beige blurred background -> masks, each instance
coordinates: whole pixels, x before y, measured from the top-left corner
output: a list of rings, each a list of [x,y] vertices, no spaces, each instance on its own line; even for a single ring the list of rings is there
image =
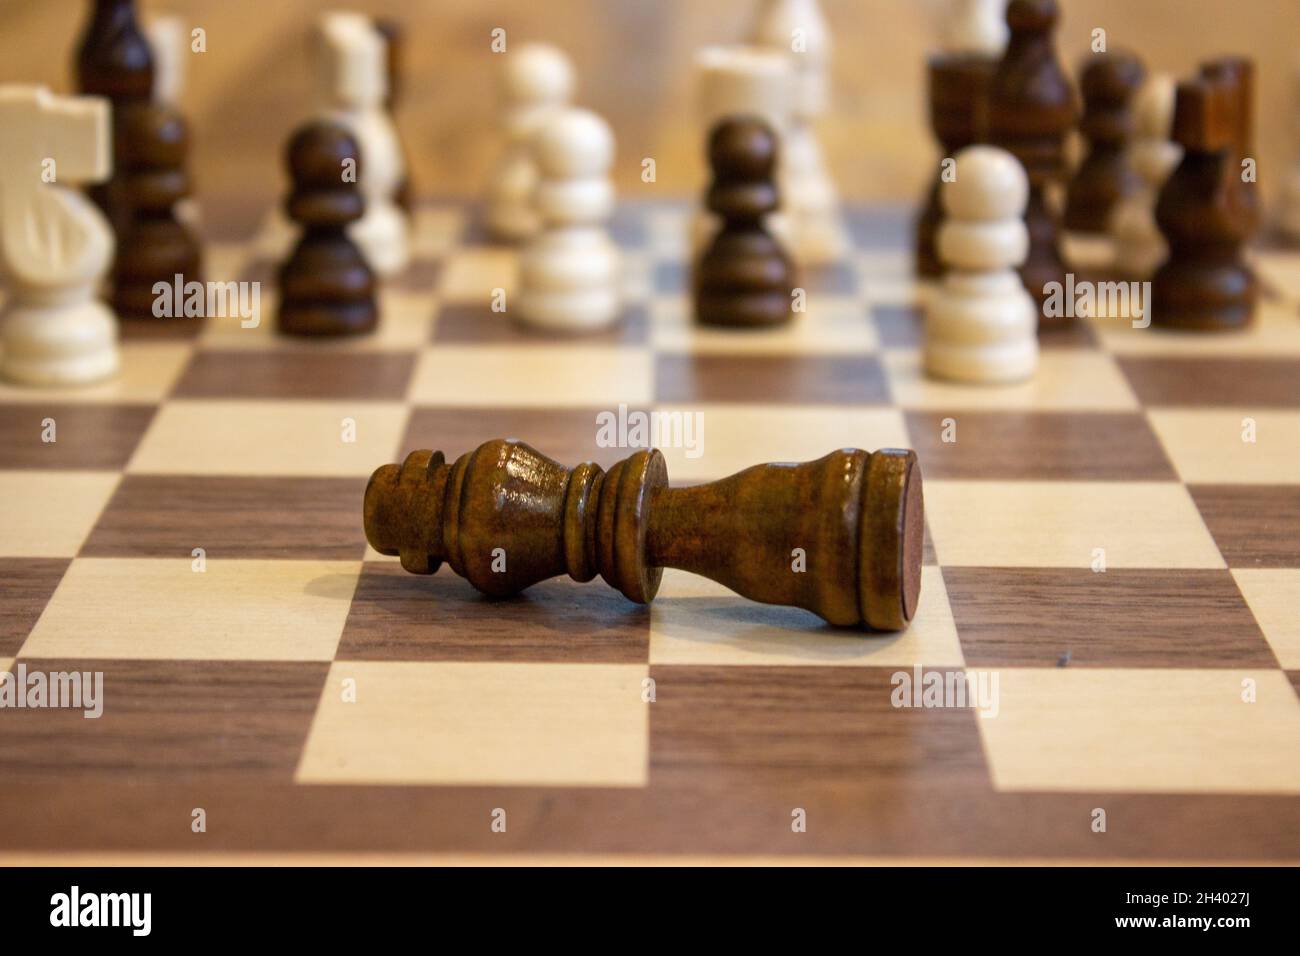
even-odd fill
[[[416,189],[423,195],[473,197],[479,194],[500,147],[495,79],[500,60],[489,49],[491,29],[504,26],[510,43],[534,39],[552,41],[571,54],[579,75],[578,102],[602,113],[615,129],[619,148],[616,178],[623,195],[648,198],[695,193],[703,184],[702,135],[693,113],[692,55],[700,45],[742,40],[754,12],[752,0],[354,0],[348,8],[400,18],[408,25],[406,87],[397,119],[410,153]],[[307,35],[315,13],[345,4],[286,0],[138,0],[142,15],[174,11],[207,31],[208,52],[190,57],[184,105],[196,138],[192,166],[207,210],[218,196],[227,210],[249,214],[279,199],[284,186],[280,155],[286,135],[311,107]],[[924,102],[924,62],[938,40],[947,0],[821,0],[834,37],[833,109],[819,127],[832,171],[845,197],[911,199],[919,195],[937,160]],[[1297,40],[1300,36],[1300,0],[1064,0],[1058,50],[1071,75],[1086,52],[1091,29],[1105,27],[1111,46],[1136,49],[1149,68],[1187,75],[1201,59],[1228,52],[1252,55],[1258,63],[1257,142],[1260,184],[1271,198],[1286,166],[1296,158]],[[71,63],[90,0],[0,0],[0,82],[40,82],[71,92]],[[640,162],[655,157],[657,183],[641,183]]]

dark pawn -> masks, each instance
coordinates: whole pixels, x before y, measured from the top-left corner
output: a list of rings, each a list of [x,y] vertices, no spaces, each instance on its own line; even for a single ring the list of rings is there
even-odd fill
[[[1073,92],[1055,53],[1052,34],[1059,16],[1056,0],[1012,0],[1006,13],[1011,38],[992,82],[989,111],[989,142],[1011,152],[1025,166],[1031,190],[1024,219],[1030,236],[1030,251],[1020,273],[1024,286],[1040,304],[1046,299],[1046,284],[1065,281],[1066,269],[1058,248],[1059,216],[1048,203],[1047,188],[1065,177],[1065,139],[1076,122],[1077,110]],[[1064,324],[1072,319],[1040,319],[1041,325]]]
[[[759,327],[777,325],[791,320],[795,270],[792,260],[764,226],[763,217],[777,209],[780,202],[774,180],[777,152],[776,134],[758,118],[733,118],[720,121],[709,136],[709,157],[714,179],[707,196],[706,206],[723,220],[720,228],[698,263],[694,286],[697,322],[710,325]]]
[[[967,146],[984,141],[986,137],[989,86],[998,61],[967,54],[943,54],[931,58],[928,65],[928,94],[932,127],[946,160]],[[936,243],[937,232],[945,217],[941,206],[942,168],[935,176],[922,212],[916,223],[916,263],[918,275],[936,278],[944,273],[944,267],[937,254]]]
[[[151,49],[138,23],[133,0],[93,0],[91,18],[85,29],[77,52],[76,71],[78,91],[83,94],[102,96],[109,100],[112,108],[114,161],[113,172],[108,180],[86,191],[106,215],[119,241],[130,211],[123,182],[128,138],[123,124],[129,106],[149,102],[154,84],[154,69]]]
[[[278,326],[283,333],[317,336],[345,335],[369,332],[377,326],[374,273],[344,230],[363,215],[364,201],[355,181],[345,180],[344,160],[354,159],[359,179],[361,160],[358,144],[345,129],[332,123],[314,122],[299,129],[290,141],[287,159],[294,187],[285,205],[290,218],[303,227],[302,236],[290,257],[279,271],[280,300]]]
[[[1155,217],[1170,247],[1169,257],[1152,278],[1152,325],[1170,328],[1209,331],[1237,330],[1251,324],[1258,295],[1257,281],[1242,257],[1243,247],[1259,226],[1259,208],[1253,185],[1241,182],[1242,143],[1248,142],[1252,78],[1247,64],[1243,71],[1205,68],[1199,77],[1178,86],[1172,139],[1184,148],[1184,157],[1160,193]]]
[[[177,274],[182,275],[182,282],[202,281],[200,247],[190,230],[176,219],[175,204],[190,194],[190,181],[185,168],[188,149],[188,132],[185,122],[171,107],[147,102],[126,108],[121,126],[126,134],[122,185],[130,208],[119,239],[113,274],[113,306],[120,318],[154,319],[155,283],[162,282],[172,285]]]
[[[1110,215],[1116,203],[1141,185],[1139,178],[1128,162],[1125,149],[1133,134],[1134,120],[1131,110],[1132,100],[1146,75],[1141,62],[1130,52],[1118,52],[1093,56],[1080,77],[1085,110],[1079,128],[1090,143],[1090,151],[1069,186],[1064,223],[1067,229],[1083,233],[1106,233]]]

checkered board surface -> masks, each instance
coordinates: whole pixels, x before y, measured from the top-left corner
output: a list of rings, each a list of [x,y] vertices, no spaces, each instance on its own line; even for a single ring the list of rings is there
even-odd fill
[[[693,328],[686,299],[686,206],[624,205],[613,226],[628,266],[628,315],[617,331],[580,339],[539,339],[488,308],[493,288],[515,291],[514,253],[487,243],[471,209],[441,203],[418,211],[412,269],[382,291],[382,330],[363,341],[286,341],[273,334],[273,282],[263,287],[263,325],[175,320],[125,328],[120,379],[81,391],[0,390],[0,667],[104,672],[104,716],[57,710],[0,710],[0,860],[74,853],[109,860],[263,854],[421,854],[450,859],[759,857],[900,860],[1295,860],[1300,844],[1300,256],[1261,249],[1256,258],[1270,292],[1249,334],[1188,337],[1098,320],[1044,338],[1040,371],[1029,385],[987,388],[934,384],[919,373],[920,287],[911,276],[907,209],[883,206],[848,209],[853,255],[806,278],[809,311],[787,330],[739,334]],[[924,471],[928,534],[920,612],[903,635],[835,631],[803,611],[751,604],[702,579],[668,571],[653,607],[636,607],[602,584],[551,580],[512,600],[489,602],[448,571],[413,577],[365,546],[360,496],[370,471],[419,447],[459,455],[491,437],[517,436],[565,464],[615,461],[628,451],[596,447],[596,413],[619,406],[703,412],[703,455],[666,449],[671,479],[685,483],[721,477],[757,462],[812,459],[840,446],[916,448]],[[893,676],[913,669],[996,673],[999,711],[892,706]],[[210,244],[208,279],[271,279],[268,239]],[[192,832],[193,809],[205,810],[207,832]]]

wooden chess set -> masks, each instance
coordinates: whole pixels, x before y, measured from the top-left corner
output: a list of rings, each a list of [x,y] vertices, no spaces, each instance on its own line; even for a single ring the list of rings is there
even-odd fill
[[[814,0],[764,0],[745,44],[702,48],[696,63],[710,182],[702,199],[628,200],[612,190],[613,134],[596,112],[575,108],[573,66],[556,46],[523,43],[500,56],[507,141],[484,202],[421,199],[391,114],[402,28],[353,13],[323,14],[315,34],[321,107],[284,148],[290,191],[254,234],[213,237],[209,196],[190,194],[175,20],[142,25],[131,0],[98,0],[77,48],[78,96],[1,85],[0,572],[0,862],[203,862],[385,859],[459,861],[1294,862],[1300,830],[1300,253],[1285,240],[1293,210],[1264,210],[1251,177],[1254,64],[1224,55],[1175,80],[1118,51],[1090,59],[1076,86],[1055,53],[1056,0],[955,3],[948,48],[927,64],[938,173],[927,196],[880,203],[839,202],[816,143],[830,31]],[[1135,299],[1058,316],[1044,305],[1053,289],[1133,284]],[[610,441],[601,420],[640,414],[697,426]],[[1065,142],[1078,129],[1087,147],[1072,167]]]

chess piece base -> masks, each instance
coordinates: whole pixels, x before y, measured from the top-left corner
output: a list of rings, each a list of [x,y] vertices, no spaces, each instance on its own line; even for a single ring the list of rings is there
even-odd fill
[[[65,305],[11,306],[0,312],[0,377],[23,385],[52,387],[93,383],[112,376],[118,368],[115,316],[103,303],[94,299]]]

